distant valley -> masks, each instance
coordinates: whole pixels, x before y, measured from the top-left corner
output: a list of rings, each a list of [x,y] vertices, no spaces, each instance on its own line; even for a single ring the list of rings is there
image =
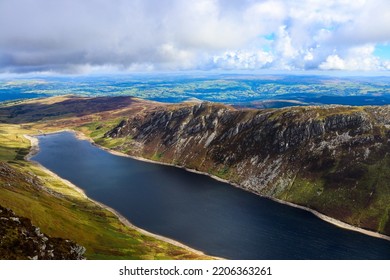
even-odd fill
[[[336,104],[360,106],[365,105],[383,105],[390,104],[389,85],[390,78],[385,76],[381,77],[340,77],[304,75],[274,75],[198,73],[186,74],[168,74],[119,75],[79,77],[71,76],[41,76],[26,78],[6,78],[0,79],[0,101],[67,95],[72,94],[78,96],[90,97],[105,96],[132,96],[148,100],[169,103],[178,103],[193,100],[216,102],[240,107],[263,108],[277,108],[291,106]]]

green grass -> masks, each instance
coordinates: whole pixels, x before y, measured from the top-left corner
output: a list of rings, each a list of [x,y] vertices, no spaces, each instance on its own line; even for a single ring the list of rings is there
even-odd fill
[[[43,192],[31,192],[26,185],[22,190],[19,183],[19,189],[17,190],[2,188],[0,200],[0,204],[15,211],[19,215],[30,218],[36,226],[40,227],[42,231],[51,236],[56,237],[60,237],[73,240],[87,248],[86,255],[87,259],[154,259],[158,258],[169,259],[176,258],[180,251],[180,258],[197,258],[198,256],[180,248],[144,235],[121,224],[115,216],[109,212],[84,199],[80,198],[79,199],[67,197],[60,199]],[[173,251],[177,255],[171,255]]]
[[[278,198],[318,210],[323,213],[360,227],[373,229],[381,233],[389,234],[389,228],[390,196],[390,175],[388,171],[390,168],[390,155],[385,155],[382,159],[378,159],[372,164],[364,164],[362,170],[366,170],[358,180],[348,182],[348,176],[343,177],[339,183],[335,185],[327,181],[327,177],[325,173],[317,173],[315,177],[310,178],[302,174],[298,175],[291,187],[279,194]]]
[[[116,118],[105,121],[100,120],[74,127],[74,129],[81,132],[92,139],[96,144],[103,146],[110,149],[120,147],[124,145],[128,145],[132,140],[130,136],[128,137],[114,138],[104,137],[104,135],[115,127],[121,122],[123,118]],[[125,150],[124,146],[121,150]]]
[[[151,158],[151,160],[157,161],[161,161],[162,158],[164,154],[163,152],[156,152],[156,154],[155,152]]]
[[[37,131],[24,129],[18,125],[8,125],[0,124],[0,163],[4,164],[12,170],[12,174],[0,174],[0,205],[12,209],[17,214],[28,218],[45,233],[53,237],[60,237],[73,240],[86,248],[86,258],[92,259],[206,259],[210,257],[196,254],[184,249],[143,234],[122,224],[115,215],[94,203],[56,177],[47,173],[38,166],[23,159],[30,146],[29,141],[23,137],[23,134],[29,134],[37,133]]]
[[[218,170],[216,175],[221,178],[223,179],[227,179],[229,174],[229,167],[225,166],[223,167]]]
[[[97,119],[91,122],[75,127],[75,129],[85,134],[93,139],[98,139],[103,138],[105,133],[106,133],[116,126],[123,119],[121,118],[114,118],[116,119],[112,119],[105,121],[103,121],[99,119]]]

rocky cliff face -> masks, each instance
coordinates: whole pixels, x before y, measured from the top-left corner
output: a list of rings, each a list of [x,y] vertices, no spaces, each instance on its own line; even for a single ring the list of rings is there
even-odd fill
[[[52,238],[40,232],[40,229],[32,225],[30,220],[26,218],[18,216],[12,211],[0,206],[0,259],[9,259],[13,260],[18,259],[28,259],[63,260],[68,259],[77,260],[84,259],[83,255],[85,251],[85,248],[69,240],[65,240],[60,238]]]
[[[310,207],[323,213],[361,227],[384,233],[390,234],[389,214],[390,210],[390,171],[389,145],[390,129],[390,107],[352,107],[338,106],[316,107],[300,107],[266,110],[236,110],[226,106],[206,103],[191,105],[173,105],[147,112],[141,112],[122,121],[112,130],[107,133],[104,137],[132,139],[115,148],[127,153],[202,171],[213,174],[238,184],[245,189],[261,195],[270,196]]]

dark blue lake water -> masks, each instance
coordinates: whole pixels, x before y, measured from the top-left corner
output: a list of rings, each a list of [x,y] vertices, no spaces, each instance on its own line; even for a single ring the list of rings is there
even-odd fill
[[[124,157],[116,156],[98,148],[86,141],[78,140],[71,132],[63,132],[39,137],[40,152],[32,158],[54,172],[85,190],[88,196],[117,210],[135,225],[155,233],[169,237],[209,254],[231,259],[390,259],[390,242],[339,228],[323,221],[306,211],[286,206],[241,190],[203,175],[195,174],[178,168],[143,162]]]

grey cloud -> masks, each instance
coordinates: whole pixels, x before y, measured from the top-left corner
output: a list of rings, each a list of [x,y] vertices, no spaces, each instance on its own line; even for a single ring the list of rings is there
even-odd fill
[[[223,68],[236,69],[249,66],[253,68],[316,68],[337,48],[339,56],[348,55],[350,47],[373,41],[382,41],[388,38],[387,21],[388,16],[383,12],[375,15],[377,19],[364,26],[364,23],[375,12],[375,5],[385,5],[386,0],[370,1],[368,8],[362,9],[359,0],[346,0],[341,4],[334,0],[314,1],[300,0],[296,1],[278,0],[200,0],[194,1],[178,0],[0,0],[0,71],[19,72],[42,71],[71,72],[89,71],[94,68],[107,69],[116,68],[120,70],[133,69],[166,69],[170,70]],[[287,33],[275,38],[275,42],[265,42],[263,36],[280,31],[283,25]],[[320,37],[323,28],[333,24],[338,27],[326,37]],[[309,52],[314,59],[305,60]],[[343,43],[347,38],[349,45]],[[350,10],[351,4],[355,10]]]
[[[1,68],[40,67],[65,64],[89,64],[93,65],[116,64],[122,67],[130,66],[135,63],[152,63],[158,65],[173,62],[189,66],[188,61],[181,63],[177,61],[168,61],[160,50],[169,44],[179,51],[190,53],[196,65],[200,56],[222,50],[242,47],[253,35],[244,24],[242,12],[255,1],[225,1],[202,0],[189,2],[184,0],[168,0],[164,1],[152,0],[143,1],[139,0],[128,1],[124,0],[91,0],[87,1],[73,0],[60,0],[56,1],[46,0],[1,0],[0,5],[0,36]]]

